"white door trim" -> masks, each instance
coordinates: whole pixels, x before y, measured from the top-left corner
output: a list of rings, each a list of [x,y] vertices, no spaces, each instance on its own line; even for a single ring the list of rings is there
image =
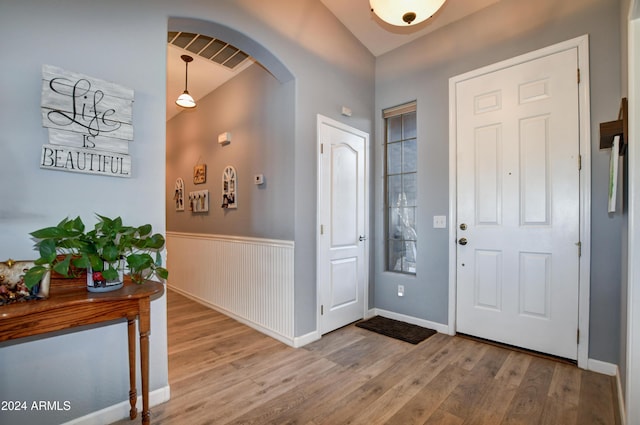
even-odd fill
[[[579,270],[579,311],[578,323],[580,335],[578,343],[578,367],[588,368],[589,324],[590,277],[590,266],[591,180],[591,149],[589,73],[589,47],[588,34],[570,40],[450,78],[449,83],[449,213],[450,220],[449,233],[449,311],[448,322],[451,336],[456,333],[457,259],[456,231],[457,215],[457,177],[456,90],[456,84],[462,81],[566,50],[577,48],[581,82],[579,86],[580,150],[582,161],[582,170],[580,174],[580,237],[582,248]]]
[[[369,150],[369,134],[357,129],[322,115],[317,114],[317,148],[316,152],[317,158],[317,205],[316,228],[316,320],[316,328],[317,336],[321,337],[322,334],[320,306],[322,302],[321,296],[322,294],[320,284],[320,262],[322,258],[320,233],[321,217],[322,174],[322,161],[321,148],[322,150],[321,129],[322,125],[326,124],[344,131],[360,135],[364,140],[365,147],[364,176],[365,183],[364,204],[364,224],[365,232],[370,232],[369,221],[370,208],[369,204],[370,200],[369,161],[370,161]],[[364,271],[364,301],[363,318],[366,314],[369,309],[369,269],[370,265],[369,248],[369,243],[370,237],[364,243],[364,258],[365,262]]]
[[[640,383],[637,379],[640,368],[640,327],[637,323],[640,316],[640,197],[636,194],[640,187],[640,173],[636,170],[640,163],[640,150],[637,146],[638,136],[640,132],[640,121],[636,118],[640,112],[640,85],[638,81],[640,74],[640,55],[637,50],[640,46],[640,0],[633,0],[629,9],[628,32],[628,80],[629,130],[632,142],[628,144],[628,194],[629,198],[628,207],[628,254],[627,311],[626,360],[626,386],[625,390],[626,423],[631,424],[640,423]],[[625,419],[623,415],[623,425]]]

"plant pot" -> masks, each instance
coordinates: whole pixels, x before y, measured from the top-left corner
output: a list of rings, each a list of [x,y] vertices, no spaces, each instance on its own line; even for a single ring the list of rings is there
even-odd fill
[[[93,272],[91,268],[87,268],[87,290],[90,292],[107,292],[115,290],[122,288],[124,281],[124,271],[122,267],[117,268],[118,274],[118,278],[114,280],[107,280],[103,278],[101,272]],[[109,266],[105,264],[105,268]]]
[[[63,275],[58,273],[54,270],[51,271],[51,277],[54,279],[79,278],[84,278],[86,273],[86,269],[80,268],[76,268],[73,264],[74,260],[80,256],[77,255],[73,255],[68,271],[68,275]],[[56,262],[61,262],[66,259],[67,254],[61,254],[56,256]]]

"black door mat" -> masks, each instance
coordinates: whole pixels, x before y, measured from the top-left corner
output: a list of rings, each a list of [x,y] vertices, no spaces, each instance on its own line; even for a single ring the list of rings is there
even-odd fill
[[[365,329],[390,337],[414,344],[418,344],[438,332],[437,331],[416,325],[379,316],[374,316],[373,318],[356,323],[356,326]]]

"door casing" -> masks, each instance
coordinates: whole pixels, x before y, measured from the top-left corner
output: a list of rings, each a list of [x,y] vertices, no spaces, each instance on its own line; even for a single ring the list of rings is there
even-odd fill
[[[450,78],[449,83],[449,133],[450,137],[449,150],[449,215],[451,224],[449,228],[449,334],[453,336],[456,332],[457,263],[457,225],[457,160],[456,156],[457,148],[456,84],[462,81],[569,49],[578,48],[578,64],[580,72],[580,84],[578,90],[579,99],[578,104],[580,120],[580,148],[581,162],[580,185],[580,229],[581,251],[579,271],[578,325],[579,329],[578,350],[578,366],[585,369],[588,367],[590,278],[590,263],[591,187],[591,149],[589,73],[589,44],[588,34],[481,68]]]
[[[626,323],[627,328],[626,339],[626,371],[622,371],[626,376],[625,401],[626,411],[621,415],[624,421],[626,412],[626,424],[640,423],[640,382],[637,378],[640,371],[640,327],[638,323],[640,315],[640,198],[637,193],[640,188],[640,174],[638,170],[640,163],[640,151],[635,144],[631,143],[628,148],[628,178],[629,184],[627,188],[629,197],[628,206],[629,233],[628,238],[627,310]],[[628,84],[629,108],[629,129],[631,136],[640,134],[640,122],[638,118],[640,111],[640,0],[634,0],[630,3],[628,26],[628,47],[629,63]]]

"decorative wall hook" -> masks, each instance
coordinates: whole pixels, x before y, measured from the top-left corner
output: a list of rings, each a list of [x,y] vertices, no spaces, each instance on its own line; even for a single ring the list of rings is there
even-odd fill
[[[600,124],[600,149],[607,149],[612,147],[614,137],[618,135],[621,136],[619,152],[620,155],[625,155],[628,141],[628,111],[627,98],[622,98],[619,112],[618,119],[614,121],[606,122]]]

